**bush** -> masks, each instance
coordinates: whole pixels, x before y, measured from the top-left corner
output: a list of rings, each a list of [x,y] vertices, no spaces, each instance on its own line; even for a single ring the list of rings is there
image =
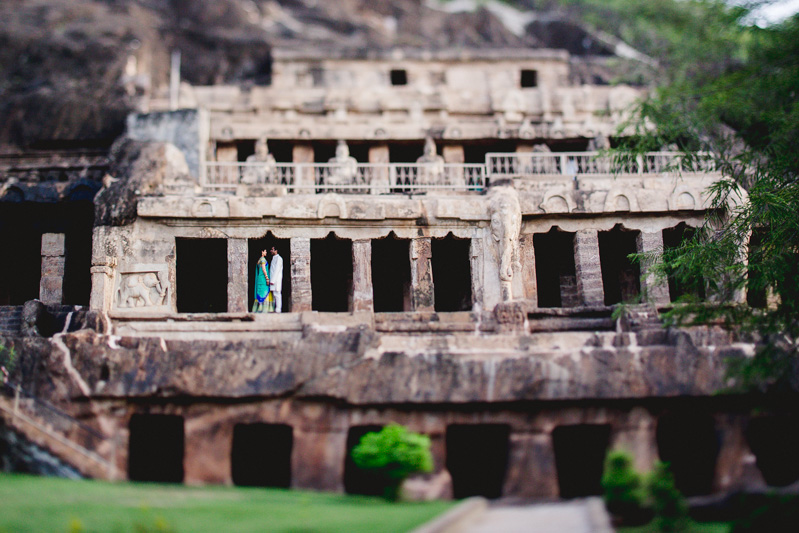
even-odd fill
[[[679,490],[675,487],[674,478],[667,463],[657,462],[647,481],[647,487],[655,514],[656,524],[660,532],[674,532],[685,531],[688,526],[687,514],[688,510],[685,500]]]
[[[605,505],[610,513],[620,518],[623,523],[629,525],[647,522],[647,513],[643,506],[644,494],[641,475],[634,469],[632,456],[626,451],[615,450],[609,452],[606,458],[601,482],[604,493]]]
[[[433,464],[429,437],[408,431],[405,427],[397,424],[389,424],[379,432],[369,433],[363,436],[359,444],[353,448],[352,453],[353,460],[358,467],[375,472],[384,480],[384,497],[391,501],[398,500],[400,485],[410,474],[418,472],[431,472]]]

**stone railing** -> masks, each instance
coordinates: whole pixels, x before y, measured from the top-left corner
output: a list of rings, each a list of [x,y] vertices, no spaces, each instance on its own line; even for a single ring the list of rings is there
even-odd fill
[[[486,157],[487,174],[493,177],[502,176],[512,177],[518,176],[553,175],[580,176],[601,176],[631,174],[698,173],[714,172],[714,162],[708,154],[694,154],[691,158],[680,152],[651,152],[635,156],[611,155],[601,152],[516,152],[514,153],[489,153]]]
[[[484,189],[486,182],[485,164],[405,163],[353,163],[284,163],[258,162],[236,163],[217,162],[207,163],[203,186],[212,189],[229,189],[241,185],[283,186],[291,193],[335,192],[368,194],[409,193],[440,189],[452,191],[472,191]]]
[[[548,176],[563,176],[578,177],[680,173],[706,173],[714,171],[712,158],[702,153],[689,158],[678,152],[652,152],[636,156],[607,155],[601,152],[517,152],[513,153],[488,153],[484,164],[428,163],[358,163],[353,160],[341,164],[336,163],[212,162],[206,164],[202,184],[206,189],[230,190],[242,185],[283,187],[289,193],[301,194],[329,192],[361,194],[414,193],[436,190],[457,191],[482,191],[490,179]]]

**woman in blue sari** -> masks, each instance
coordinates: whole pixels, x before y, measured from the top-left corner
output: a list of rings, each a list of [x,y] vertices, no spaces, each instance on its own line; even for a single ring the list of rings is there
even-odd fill
[[[260,313],[264,312],[266,304],[266,300],[269,293],[269,284],[268,263],[266,259],[267,251],[263,250],[256,266],[255,279],[254,300],[252,310],[255,313]]]

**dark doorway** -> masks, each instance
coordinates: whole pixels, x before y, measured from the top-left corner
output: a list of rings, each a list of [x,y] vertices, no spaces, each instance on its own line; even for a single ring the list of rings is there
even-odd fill
[[[474,496],[482,496],[488,498],[497,498],[501,497],[508,464],[509,448],[510,426],[505,424],[472,424],[466,425],[454,424],[448,426],[446,432],[446,467],[452,478],[454,498],[458,499]]]
[[[63,304],[88,305],[91,288],[91,249],[94,209],[92,198],[95,192],[90,186],[78,185],[72,189],[68,200],[57,203],[22,202],[20,196],[13,191],[7,192],[0,203],[0,249],[6,251],[10,260],[0,262],[0,305],[20,305],[29,300],[39,298],[39,288],[41,276],[41,238],[44,233],[64,234],[65,238],[65,267],[63,283]]]
[[[290,312],[291,292],[291,252],[290,239],[277,239],[270,231],[265,236],[259,239],[248,239],[248,297],[248,310],[252,308],[254,297],[254,288],[256,267],[262,250],[267,250],[267,252],[274,246],[283,260],[282,304],[282,312]],[[267,253],[267,259],[271,266],[273,258],[271,254]]]
[[[236,141],[237,155],[237,160],[240,162],[246,162],[247,158],[255,153],[255,147],[256,139],[245,139]]]
[[[355,463],[351,455],[352,449],[359,444],[362,437],[368,433],[381,431],[384,426],[376,425],[365,425],[361,426],[354,426],[350,428],[347,435],[346,450],[346,454],[344,468],[344,484],[345,492],[352,494],[372,495],[375,496],[383,494],[383,483],[382,478],[373,472],[361,469]]]
[[[696,230],[683,222],[672,228],[667,228],[662,231],[664,250],[672,250],[678,248],[685,242],[693,238]],[[692,286],[686,286],[675,277],[674,272],[669,272],[668,278],[670,301],[675,302],[681,297],[687,294],[692,294],[699,298],[704,298],[704,283],[700,280]]]
[[[407,76],[407,71],[404,69],[392,69],[390,72],[391,85],[396,86],[400,86],[407,85],[408,81]]]
[[[234,425],[231,456],[231,469],[233,484],[241,486],[255,486],[289,488],[291,484],[291,458],[293,442],[293,432],[291,426],[283,424],[252,423]]]
[[[423,156],[424,146],[424,141],[409,141],[407,142],[394,142],[389,145],[389,161],[392,163],[415,163],[419,157]]]
[[[450,233],[447,237],[432,239],[432,264],[435,305],[435,312],[468,311],[472,309],[471,269],[470,256],[471,239],[457,239]]]
[[[182,483],[184,476],[184,422],[183,417],[175,415],[164,415],[134,414],[131,418],[129,424],[128,476],[131,481],[141,481],[175,483]]]
[[[401,312],[410,310],[410,292],[411,280],[409,247],[411,242],[407,239],[399,239],[392,231],[387,238],[371,240],[371,262],[374,304],[375,312]]]
[[[609,305],[631,301],[638,297],[640,290],[640,272],[639,265],[631,261],[628,256],[637,252],[637,239],[640,231],[624,230],[620,223],[609,231],[600,231],[598,236],[602,277],[604,288],[604,304]]]
[[[663,462],[668,462],[675,479],[676,487],[686,496],[706,495],[712,491],[717,457],[719,450],[719,440],[712,415],[688,411],[676,413],[666,413],[660,416],[657,423],[656,436],[659,457]]]
[[[559,489],[561,498],[573,498],[602,494],[601,481],[606,453],[609,443],[611,429],[610,425],[586,424],[557,426],[553,431],[552,436]]]
[[[774,415],[755,418],[750,421],[746,430],[746,438],[751,450],[755,456],[757,465],[766,483],[771,486],[787,486],[799,480],[799,415]]]
[[[289,163],[293,162],[293,152],[294,142],[289,140],[275,139],[276,140],[268,139],[268,148],[277,163]]]
[[[324,312],[348,312],[351,308],[353,266],[352,251],[352,241],[348,239],[339,239],[331,232],[325,239],[311,239],[311,273],[312,295],[312,310]]]
[[[465,164],[485,164],[487,153],[515,153],[518,141],[514,140],[506,140],[489,139],[485,140],[480,140],[466,141],[463,143]]]
[[[228,276],[227,239],[200,239],[176,238],[176,276],[177,310],[181,313],[219,313],[227,311],[227,290]]]
[[[534,234],[533,240],[536,260],[535,264],[537,287],[538,307],[573,307],[578,305],[574,255],[574,233],[561,231],[558,227],[553,227],[549,232],[545,233]]]

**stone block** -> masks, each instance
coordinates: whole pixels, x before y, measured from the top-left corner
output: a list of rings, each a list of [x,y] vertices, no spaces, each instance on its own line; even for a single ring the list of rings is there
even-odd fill
[[[581,230],[576,233],[574,242],[575,254],[575,265],[578,291],[582,305],[589,306],[604,306],[604,289],[601,270],[598,234],[597,230]]]
[[[63,299],[63,277],[42,277],[40,283],[39,299],[46,304],[61,304]]]
[[[371,274],[371,240],[354,240],[352,243],[353,267],[353,312],[374,310],[372,277]]]
[[[411,258],[411,293],[412,307],[414,311],[434,311],[434,283],[432,271],[432,243],[430,237],[422,237],[411,240],[410,252]]]
[[[57,256],[65,256],[65,234],[45,233],[42,235],[41,248],[41,255],[50,257]]]
[[[310,238],[300,237],[291,238],[291,281],[292,287],[290,308],[292,312],[312,311],[312,293],[310,264],[311,256],[311,243]]]
[[[228,263],[228,280],[227,293],[228,297],[227,312],[246,312],[248,309],[248,271],[247,267],[248,259],[248,239],[230,238],[227,243]]]

